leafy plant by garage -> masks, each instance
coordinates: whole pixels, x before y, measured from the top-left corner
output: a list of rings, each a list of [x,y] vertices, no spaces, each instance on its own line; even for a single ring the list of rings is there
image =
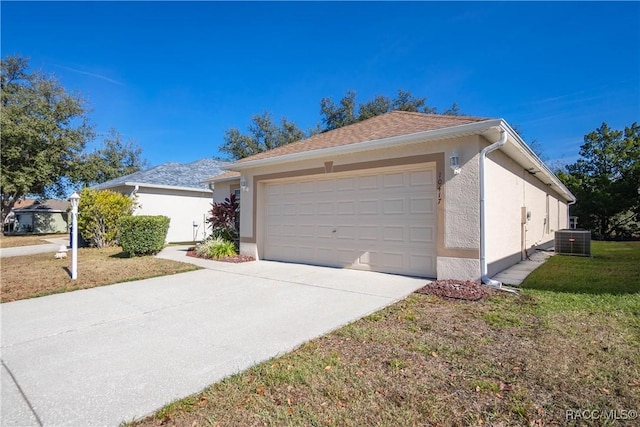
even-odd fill
[[[169,218],[165,216],[129,216],[121,218],[118,224],[119,228],[119,238],[123,251],[130,256],[155,255],[163,249],[170,222]]]
[[[212,235],[214,238],[218,238],[232,242],[238,239],[239,221],[239,204],[234,194],[232,194],[222,202],[212,203],[211,216],[207,221],[212,229]]]
[[[218,237],[216,238],[211,238],[206,240],[196,247],[196,252],[200,257],[219,259],[221,258],[234,256],[237,254],[233,242]]]

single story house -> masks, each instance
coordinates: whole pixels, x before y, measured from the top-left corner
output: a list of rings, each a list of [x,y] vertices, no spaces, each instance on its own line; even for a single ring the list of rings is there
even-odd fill
[[[240,252],[262,259],[352,268],[441,279],[469,279],[495,285],[492,276],[526,257],[528,251],[553,245],[554,231],[568,227],[568,207],[576,198],[526,144],[505,120],[395,111],[239,160],[224,167],[230,172],[207,179],[214,189],[213,200],[222,200],[232,192],[240,193]]]
[[[133,215],[163,215],[170,218],[170,225],[167,236],[167,243],[200,241],[209,234],[206,220],[210,216],[212,197],[212,191],[203,181],[206,177],[210,176],[212,171],[221,171],[222,162],[206,158],[186,164],[171,162],[108,181],[92,187],[101,190],[106,189],[136,197],[137,206]]]
[[[4,231],[7,233],[15,233],[19,234],[24,233],[44,234],[55,233],[67,233],[69,226],[68,209],[69,211],[69,202],[65,200],[57,200],[53,199],[43,200],[32,200],[28,199],[18,201],[14,207],[4,220]]]

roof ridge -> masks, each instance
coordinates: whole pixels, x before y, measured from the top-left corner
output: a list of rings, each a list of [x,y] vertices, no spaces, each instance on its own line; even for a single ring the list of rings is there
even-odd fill
[[[463,115],[454,114],[434,113],[427,113],[416,111],[392,110],[392,111],[377,116],[371,117],[373,118],[382,116],[387,114],[396,113],[415,115],[421,116],[436,117],[442,117],[464,119],[473,119],[481,121],[484,120],[490,120],[490,118],[477,116]]]

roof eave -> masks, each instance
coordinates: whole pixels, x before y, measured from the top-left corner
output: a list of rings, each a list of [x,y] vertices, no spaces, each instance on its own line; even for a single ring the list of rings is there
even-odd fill
[[[125,182],[101,187],[96,186],[95,189],[103,190],[120,187],[130,187],[135,188],[136,186],[140,188],[146,188],[161,189],[178,191],[182,191],[202,193],[210,193],[213,191],[205,187],[200,188],[177,186],[163,185],[157,184],[153,184],[137,182]]]
[[[427,140],[432,140],[443,139],[458,136],[477,134],[489,128],[500,125],[500,120],[483,120],[485,121],[464,124],[450,127],[395,136],[374,140],[370,140],[333,147],[318,149],[248,161],[231,163],[224,168],[229,170],[240,171],[251,168],[313,159],[328,156],[341,155],[362,152],[386,147],[391,145],[396,146],[406,145]]]
[[[204,184],[214,183],[231,181],[238,180],[240,180],[240,176],[235,176],[220,178],[218,179],[214,176],[209,178],[201,182]]]

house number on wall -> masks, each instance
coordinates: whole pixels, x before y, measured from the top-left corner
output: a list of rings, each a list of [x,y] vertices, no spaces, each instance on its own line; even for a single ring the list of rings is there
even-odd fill
[[[439,172],[438,177],[437,186],[438,204],[442,203],[441,202],[442,197],[441,196],[441,189],[443,181],[442,176],[442,172]]]

